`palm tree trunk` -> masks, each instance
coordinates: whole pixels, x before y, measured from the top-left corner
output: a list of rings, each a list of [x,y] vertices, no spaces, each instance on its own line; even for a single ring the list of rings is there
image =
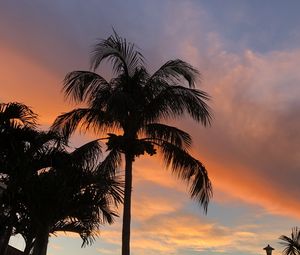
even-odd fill
[[[32,255],[45,255],[47,254],[47,250],[49,235],[49,226],[47,225],[41,225],[37,231],[37,235],[35,241]]]
[[[2,236],[1,234],[0,241],[0,254],[4,254],[5,255],[12,232],[13,228],[12,224],[10,224],[7,228],[3,234]]]
[[[131,214],[131,202],[132,182],[132,161],[133,161],[132,157],[129,153],[125,153],[125,188],[124,197],[123,218],[122,239],[122,255],[130,255],[130,234]]]

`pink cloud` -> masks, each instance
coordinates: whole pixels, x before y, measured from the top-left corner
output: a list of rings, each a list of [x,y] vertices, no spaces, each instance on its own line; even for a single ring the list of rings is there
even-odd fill
[[[203,53],[194,51],[195,41],[183,49],[193,48],[193,55],[199,56],[199,62],[197,66],[203,66],[205,80],[203,85],[213,98],[212,106],[215,117],[212,127],[208,129],[197,128],[190,122],[181,124],[191,132],[194,138],[194,153],[205,162],[215,186],[232,195],[241,198],[245,201],[258,204],[273,212],[293,216],[300,218],[298,202],[300,192],[298,184],[300,164],[299,150],[300,138],[299,132],[300,128],[300,121],[298,117],[300,113],[300,105],[298,100],[300,93],[300,75],[298,68],[300,61],[300,50],[295,50],[283,52],[271,52],[267,54],[258,54],[248,50],[242,56],[227,53],[221,50],[213,51],[207,64],[200,60]]]

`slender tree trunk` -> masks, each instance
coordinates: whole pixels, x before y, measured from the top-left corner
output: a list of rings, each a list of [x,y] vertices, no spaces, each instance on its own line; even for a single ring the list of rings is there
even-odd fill
[[[34,244],[33,252],[32,255],[45,255],[47,254],[47,250],[49,235],[49,226],[47,225],[43,225],[38,228],[38,229],[36,238]]]
[[[0,253],[1,255],[5,255],[12,232],[13,228],[12,224],[10,224],[7,228],[3,234],[2,236],[1,234],[0,241]]]
[[[123,214],[123,218],[122,239],[122,255],[130,255],[130,234],[131,214],[131,202],[132,182],[132,164],[133,160],[131,155],[129,154],[125,154],[125,185]]]

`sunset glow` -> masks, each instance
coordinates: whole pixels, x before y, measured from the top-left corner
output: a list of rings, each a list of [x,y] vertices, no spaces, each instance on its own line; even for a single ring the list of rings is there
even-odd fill
[[[297,0],[285,1],[234,0],[188,1],[131,0],[127,1],[34,0],[24,1],[11,0],[0,2],[0,100],[5,103],[15,101],[25,103],[38,113],[41,127],[49,128],[56,116],[73,108],[74,104],[65,100],[62,91],[62,81],[68,72],[76,70],[89,70],[90,51],[98,38],[107,38],[112,32],[112,26],[121,35],[137,45],[146,58],[147,68],[152,72],[170,59],[182,59],[190,63],[202,73],[196,87],[205,91],[211,96],[210,106],[213,112],[212,126],[205,128],[189,119],[177,120],[173,124],[190,133],[193,139],[192,154],[205,164],[213,185],[214,195],[206,216],[198,204],[190,199],[186,185],[172,176],[171,171],[165,170],[159,156],[142,156],[134,163],[132,234],[132,255],[195,254],[265,255],[262,248],[269,244],[275,248],[274,255],[280,255],[282,250],[278,238],[282,234],[289,234],[292,227],[299,225],[300,215],[300,99],[300,19],[299,12],[300,4]],[[93,255],[100,254],[107,255],[120,254],[121,236],[121,216],[114,224],[103,228],[97,241],[91,247],[81,248],[80,236],[59,234],[50,238],[48,255],[85,254]],[[77,146],[94,138],[95,134],[77,135],[73,137],[73,146]],[[97,71],[107,77],[111,77],[110,66],[103,66]],[[23,241],[20,237],[11,241],[17,247],[23,247]]]

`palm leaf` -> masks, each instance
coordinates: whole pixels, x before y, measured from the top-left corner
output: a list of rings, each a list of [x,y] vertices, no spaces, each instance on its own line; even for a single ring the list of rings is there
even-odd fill
[[[96,178],[92,186],[92,188],[97,189],[100,193],[108,195],[106,197],[108,200],[109,204],[114,204],[114,206],[118,206],[118,204],[123,202],[123,198],[124,192],[123,190],[124,186],[124,182],[120,180],[120,176],[108,177],[106,173],[96,173],[95,176]]]
[[[164,142],[165,143],[158,145],[162,153],[165,163],[167,167],[171,167],[172,171],[178,178],[188,182],[190,185],[190,193],[192,198],[197,200],[203,207],[205,212],[207,211],[207,207],[210,199],[212,195],[212,188],[211,183],[208,177],[207,171],[202,163],[194,158],[186,151],[170,143]]]
[[[168,83],[173,83],[174,79],[179,82],[183,82],[185,79],[188,83],[189,87],[194,88],[196,80],[199,76],[199,72],[189,64],[179,59],[175,59],[177,60],[171,60],[167,62],[162,66],[153,74],[149,80],[150,83],[155,82],[155,80],[163,80]]]
[[[100,228],[99,227],[99,222],[96,218],[91,224],[90,218],[88,221],[84,221],[77,219],[72,218],[70,219],[69,217],[64,220],[57,222],[53,228],[51,230],[52,234],[59,231],[68,232],[78,233],[83,241],[81,246],[84,247],[87,245],[91,245],[95,240],[95,239],[98,235],[98,232],[93,230]]]
[[[99,91],[103,91],[109,87],[109,83],[105,79],[99,75],[95,73],[87,71],[74,71],[67,74],[64,80],[64,88],[65,96],[76,102],[90,101],[89,99],[95,95],[95,93],[99,93]]]
[[[209,107],[205,101],[209,100],[209,96],[204,92],[199,90],[187,88],[182,86],[170,86],[164,83],[159,82],[156,87],[162,87],[161,91],[157,94],[145,108],[144,113],[145,118],[152,122],[154,120],[162,118],[166,119],[171,117],[172,118],[177,118],[187,112],[194,120],[199,121],[205,126],[210,124],[211,120],[211,115]]]
[[[153,140],[158,143],[167,141],[168,142],[180,148],[188,148],[190,147],[192,142],[191,138],[189,134],[175,127],[159,123],[150,123],[152,124],[147,124],[144,129],[145,134],[147,138],[145,139],[148,140]]]
[[[292,229],[291,237],[290,237],[283,235],[278,238],[281,240],[283,241],[279,243],[283,246],[284,246],[283,253],[285,255],[299,255],[300,253],[300,229],[296,227]]]
[[[86,108],[78,108],[66,113],[61,114],[57,117],[51,127],[51,131],[52,130],[60,133],[65,137],[67,141],[71,134],[75,132],[75,131],[79,125],[81,123],[86,119],[90,112],[90,109]]]
[[[72,159],[72,160],[76,165],[88,170],[91,171],[95,166],[98,161],[99,157],[102,153],[101,146],[98,139],[91,141],[76,149],[71,153]]]
[[[31,108],[21,103],[13,102],[11,103],[0,103],[0,125],[9,125],[12,127],[27,126],[31,128],[35,128],[37,124],[37,114],[34,113],[31,109]]]
[[[92,53],[91,62],[91,68],[94,70],[98,68],[102,61],[106,59],[113,64],[113,70],[117,73],[124,72],[128,76],[132,75],[135,69],[143,63],[143,58],[142,54],[138,51],[133,43],[128,42],[123,38],[119,36],[115,31],[114,34],[107,39],[101,41],[95,45],[95,48]]]
[[[52,125],[51,130],[59,132],[64,136],[67,141],[72,133],[74,133],[77,128],[81,131],[84,131],[92,129],[98,133],[103,133],[106,131],[114,130],[118,128],[117,123],[110,119],[112,117],[98,109],[90,108],[78,108],[71,111],[58,116]]]
[[[104,175],[108,174],[110,176],[115,176],[116,174],[117,169],[120,167],[121,163],[121,153],[116,149],[111,149],[105,158],[98,166],[96,170],[100,175]]]

